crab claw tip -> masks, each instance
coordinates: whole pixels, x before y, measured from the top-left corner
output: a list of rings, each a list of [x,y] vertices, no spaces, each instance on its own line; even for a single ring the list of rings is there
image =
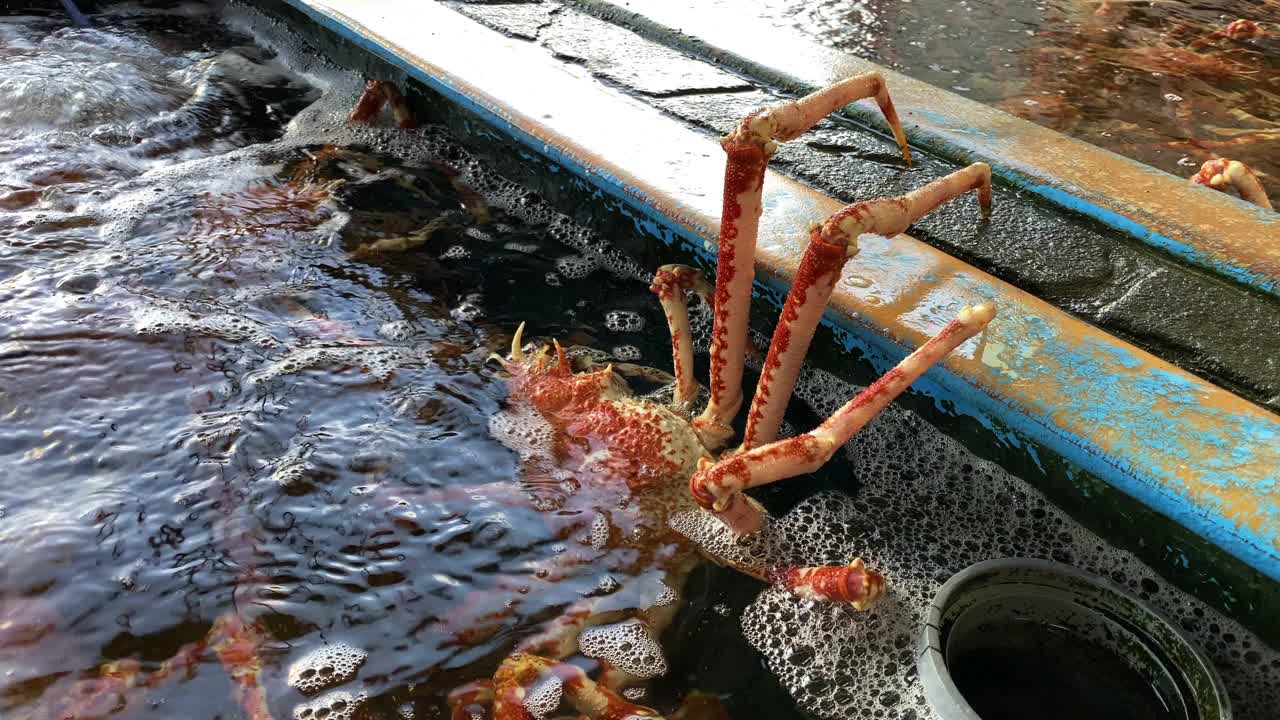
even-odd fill
[[[977,325],[981,327],[985,326],[996,316],[996,310],[994,305],[989,303],[985,303],[977,305],[966,307],[959,313],[959,320],[964,323]]]
[[[523,360],[525,356],[522,347],[522,338],[525,327],[525,323],[521,322],[516,331],[512,340],[510,358],[514,360]]]

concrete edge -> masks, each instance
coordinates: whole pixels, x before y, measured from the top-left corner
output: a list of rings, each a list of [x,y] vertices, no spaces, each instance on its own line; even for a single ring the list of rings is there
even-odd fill
[[[1280,215],[1225,194],[1192,185],[1183,179],[845,53],[826,48],[797,33],[738,14],[727,24],[722,14],[694,4],[655,0],[641,4],[622,0],[563,0],[571,5],[682,50],[800,95],[848,76],[875,70],[885,75],[911,143],[958,162],[986,161],[1004,181],[1075,213],[1081,214],[1193,265],[1270,294],[1280,296]],[[858,121],[888,131],[873,105],[852,109]]]
[[[983,336],[964,345],[944,366],[930,371],[914,388],[958,413],[972,417],[1015,447],[1028,440],[1045,447],[1210,541],[1275,581],[1280,575],[1280,419],[1251,403],[1151,356],[905,234],[891,239],[865,236],[861,255],[847,270],[825,319],[848,349],[860,349],[874,365],[886,369],[939,328],[964,304],[993,299],[1001,312]],[[541,155],[561,165],[646,218],[649,233],[709,257],[718,220],[724,156],[715,142],[634,100],[591,81],[584,70],[555,62],[539,49],[505,37],[439,5],[408,0],[286,0],[325,27],[397,67]],[[758,266],[767,296],[783,293],[800,260],[806,223],[826,216],[841,204],[774,172],[768,173]],[[872,287],[859,287],[858,272],[874,278]]]

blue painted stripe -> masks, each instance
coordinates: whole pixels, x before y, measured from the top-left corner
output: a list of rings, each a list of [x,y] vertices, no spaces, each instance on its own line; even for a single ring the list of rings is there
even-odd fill
[[[1090,440],[1063,432],[1047,414],[1033,412],[990,393],[998,390],[985,388],[941,367],[933,368],[913,386],[948,412],[975,418],[1010,446],[1021,447],[1022,438],[997,431],[1000,425],[1052,451],[1210,541],[1273,580],[1280,581],[1280,558],[1276,557],[1274,539],[1235,524],[1221,514],[1192,503],[1160,479],[1164,474],[1145,450],[1127,457],[1109,456]],[[714,259],[702,236],[661,213],[639,188],[628,184],[603,168],[585,165],[562,148],[547,143],[514,124],[500,110],[463,93],[445,79],[432,76],[389,49],[300,0],[286,1],[341,37],[397,67],[533,151],[573,172],[580,178],[644,217],[636,218],[637,226],[669,244],[682,240],[700,256],[709,261]],[[847,349],[858,349],[878,370],[886,370],[908,354],[907,348],[858,321],[828,311],[823,322],[834,330]],[[1219,436],[1191,427],[1176,416],[1162,415],[1149,408],[1125,408],[1120,412],[1103,405],[1097,412],[1123,417],[1139,415],[1133,425],[1149,427],[1179,426],[1179,431],[1169,431],[1169,436]],[[1066,368],[1097,361],[1060,346],[1057,357]],[[786,289],[772,283],[761,285],[762,295],[778,306]],[[1256,437],[1274,436],[1274,431],[1259,421],[1243,428]],[[1230,466],[1222,467],[1220,484],[1228,485]],[[1132,355],[1123,363],[1132,367],[1142,363]],[[1116,345],[1115,351],[1128,356],[1128,351]],[[1280,515],[1280,508],[1267,508],[1268,512]]]
[[[1038,195],[1069,210],[1079,213],[1184,260],[1244,284],[1280,297],[1280,279],[1212,256],[1189,244],[1173,239],[1123,215],[1059,188],[1033,182],[1008,168],[999,168],[998,172],[1005,179],[1021,188]]]
[[[945,137],[925,132],[917,125],[908,125],[905,129],[910,142],[940,156],[961,162],[981,161],[991,165],[994,175],[1016,187],[1036,195],[1055,205],[1084,216],[1198,267],[1280,298],[1280,278],[1241,265],[1231,260],[1213,256],[1186,242],[1175,239],[1122,214],[1064,189],[1049,184],[1002,162],[1001,158],[981,152]],[[1246,209],[1258,216],[1260,235],[1269,228],[1274,232],[1280,232],[1280,214],[1270,213],[1264,209],[1250,206]],[[883,125],[883,119],[864,107],[851,106],[859,122],[880,129]],[[955,123],[939,113],[922,113],[930,117],[930,122],[939,127],[947,127]],[[1153,172],[1165,174],[1156,168],[1145,168]],[[965,129],[966,134],[985,134]],[[1125,162],[1139,164],[1124,157]],[[1234,200],[1247,205],[1244,200]]]

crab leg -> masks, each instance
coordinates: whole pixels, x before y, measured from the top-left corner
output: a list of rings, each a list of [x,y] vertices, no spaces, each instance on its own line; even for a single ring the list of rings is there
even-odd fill
[[[741,509],[750,506],[740,500],[741,490],[816,471],[843,445],[923,373],[966,340],[981,332],[995,315],[994,307],[986,304],[964,308],[956,318],[926,343],[838,410],[812,432],[760,446],[714,463],[704,459],[691,481],[691,494],[699,505],[716,513],[734,532],[753,533],[764,519],[762,515]]]
[[[742,449],[749,450],[774,440],[821,315],[847,260],[858,252],[857,240],[860,234],[871,233],[892,237],[905,231],[910,224],[940,205],[971,190],[976,190],[983,215],[990,213],[991,193],[990,167],[978,162],[898,198],[878,199],[850,205],[832,215],[823,223],[812,228],[808,245],[777,325],[748,417]]]
[[[696,398],[698,389],[693,370],[693,345],[686,298],[686,290],[701,289],[705,294],[709,291],[701,272],[684,265],[664,265],[658,269],[650,288],[659,298],[669,325],[673,351],[673,365],[676,382],[674,404],[678,407],[685,407]]]
[[[1238,161],[1221,158],[1205,162],[1199,172],[1188,180],[1192,184],[1201,185],[1225,192],[1228,187],[1235,187],[1243,200],[1267,209],[1273,209],[1271,202],[1257,177],[1247,165]]]
[[[719,244],[710,371],[710,402],[694,425],[705,445],[712,450],[723,447],[733,433],[731,423],[742,403],[741,381],[746,350],[750,300],[765,167],[779,143],[796,138],[833,111],[862,98],[875,97],[909,165],[911,160],[904,132],[882,77],[876,72],[853,77],[794,101],[756,111],[746,117],[721,143],[727,155]]]
[[[1262,37],[1266,34],[1262,27],[1251,21],[1243,18],[1232,21],[1221,28],[1191,43],[1190,48],[1197,49],[1211,45],[1222,39],[1228,39],[1239,41]]]
[[[389,103],[397,126],[403,129],[412,129],[416,127],[416,123],[406,102],[395,84],[382,80],[369,80],[349,117],[349,122],[360,124],[371,124],[373,120],[384,107]]]
[[[493,690],[494,694],[494,720],[532,720],[542,714],[535,714],[531,705],[545,713],[555,708],[557,695],[565,697],[580,713],[593,720],[621,720],[638,717],[661,717],[654,710],[632,703],[613,691],[596,683],[579,667],[530,654],[516,653],[504,661],[495,674]],[[558,693],[551,683],[559,685]],[[538,697],[545,691],[547,698]]]

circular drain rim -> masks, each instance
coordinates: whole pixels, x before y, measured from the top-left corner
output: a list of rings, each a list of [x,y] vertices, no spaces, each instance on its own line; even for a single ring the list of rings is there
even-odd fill
[[[1230,701],[1221,678],[1206,655],[1180,630],[1156,611],[1104,578],[1069,565],[1033,558],[1002,558],[976,563],[955,574],[941,587],[930,606],[921,631],[917,667],[928,703],[942,720],[983,720],[967,702],[950,675],[945,654],[947,642],[942,628],[965,612],[965,607],[954,613],[954,607],[979,590],[994,592],[1002,585],[1009,585],[1009,597],[1018,597],[1029,589],[1092,609],[1113,620],[1115,627],[1138,633],[1176,663],[1168,670],[1180,672],[1192,694],[1183,700],[1195,708],[1199,720],[1232,720]]]

